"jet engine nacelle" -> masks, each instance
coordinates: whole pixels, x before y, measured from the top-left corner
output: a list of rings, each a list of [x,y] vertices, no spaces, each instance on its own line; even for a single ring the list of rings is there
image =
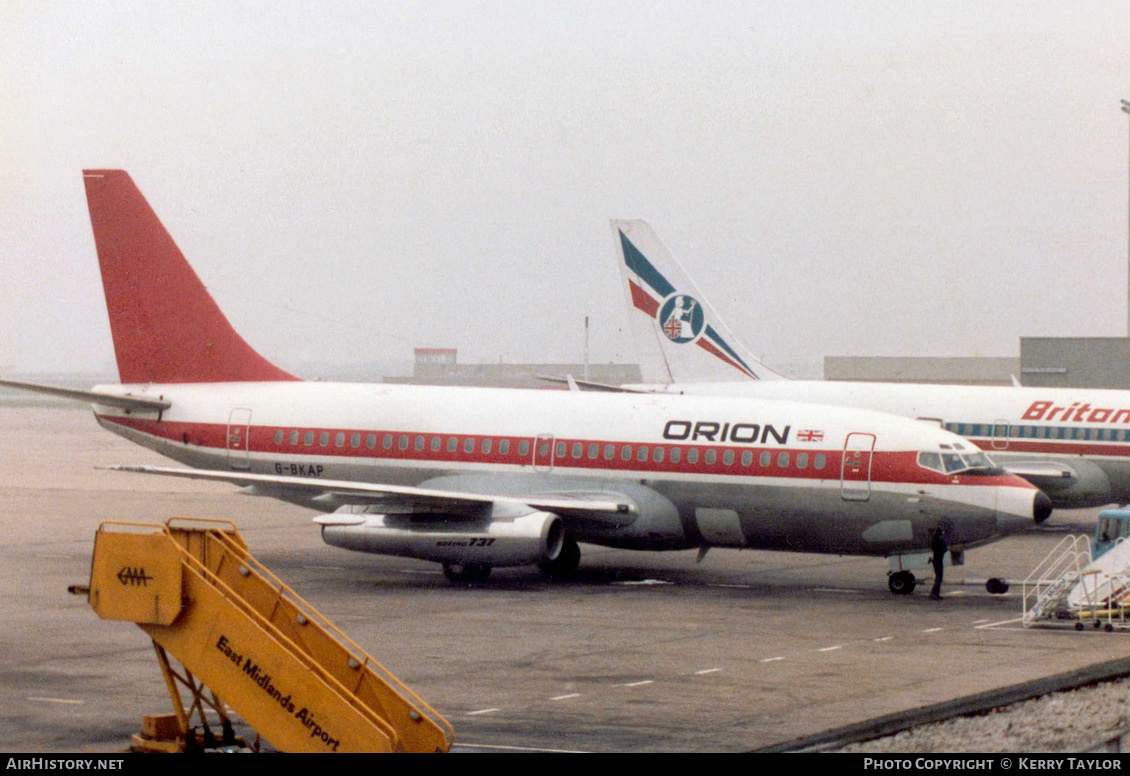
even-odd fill
[[[528,565],[555,560],[561,552],[565,539],[564,527],[560,517],[552,513],[536,511],[512,519],[466,522],[455,519],[435,519],[421,520],[420,516],[335,513],[314,518],[322,527],[322,537],[327,544],[355,551],[408,557],[448,564],[475,564],[498,567]]]

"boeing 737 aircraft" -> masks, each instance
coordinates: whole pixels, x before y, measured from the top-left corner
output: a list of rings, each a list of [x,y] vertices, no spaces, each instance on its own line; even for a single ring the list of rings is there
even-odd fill
[[[121,170],[89,170],[84,177],[121,382],[79,392],[17,384],[90,401],[101,426],[190,467],[121,467],[133,471],[228,481],[255,493],[315,508],[324,541],[342,548],[437,561],[453,580],[483,579],[493,566],[536,564],[553,574],[577,568],[580,542],[630,549],[665,550],[722,546],[893,557],[926,552],[931,532],[942,526],[954,550],[978,545],[1047,518],[1048,499],[1026,481],[1002,471],[974,446],[948,431],[882,413],[753,399],[303,382],[264,359],[234,331],[128,175]],[[913,590],[913,575],[894,574],[891,590]]]
[[[1008,470],[1038,485],[1058,508],[1078,508],[1130,502],[1130,392],[1116,390],[943,385],[785,380],[757,360],[736,339],[645,221],[612,221],[620,266],[632,318],[643,326],[661,351],[671,381],[662,385],[623,386],[628,390],[670,392],[690,395],[777,398],[877,410],[930,421],[975,442]]]

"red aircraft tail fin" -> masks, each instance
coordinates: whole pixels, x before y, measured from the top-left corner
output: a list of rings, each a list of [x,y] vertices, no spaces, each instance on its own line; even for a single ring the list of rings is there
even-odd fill
[[[84,179],[121,383],[177,383],[298,380],[260,356],[232,327],[128,174],[124,170],[85,170]]]

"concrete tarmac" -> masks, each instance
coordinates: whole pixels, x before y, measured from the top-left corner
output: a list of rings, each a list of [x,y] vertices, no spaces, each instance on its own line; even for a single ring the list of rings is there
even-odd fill
[[[149,639],[131,624],[102,621],[66,586],[87,583],[94,531],[103,519],[160,522],[173,515],[222,519],[236,523],[256,557],[454,724],[459,745],[587,751],[743,751],[904,710],[1130,655],[1128,634],[1020,628],[1020,584],[1005,596],[989,596],[981,586],[948,586],[945,601],[929,601],[927,583],[907,598],[890,595],[882,559],[713,549],[699,566],[694,552],[636,553],[585,546],[580,572],[573,582],[549,582],[533,568],[496,569],[489,582],[462,586],[447,582],[436,564],[352,553],[323,545],[309,511],[266,499],[239,496],[233,487],[103,471],[98,465],[168,462],[97,427],[88,410],[46,406],[0,406],[0,751],[103,752],[124,749],[146,713],[168,712],[170,705]],[[998,576],[1021,581],[1067,531],[1090,533],[1096,512],[1056,512],[1049,527],[967,553],[966,566],[948,570],[947,581]]]

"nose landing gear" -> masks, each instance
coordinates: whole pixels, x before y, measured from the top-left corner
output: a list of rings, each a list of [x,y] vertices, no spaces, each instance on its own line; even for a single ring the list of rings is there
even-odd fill
[[[900,595],[907,595],[913,592],[916,586],[917,581],[913,573],[906,571],[901,571],[890,573],[888,579],[888,587],[893,594]]]

